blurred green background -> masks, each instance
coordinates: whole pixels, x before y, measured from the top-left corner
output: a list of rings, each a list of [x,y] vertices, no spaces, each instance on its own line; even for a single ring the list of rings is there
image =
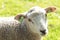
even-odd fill
[[[49,31],[48,35],[43,37],[43,40],[60,40],[60,0],[0,0],[0,15],[1,17],[5,16],[3,17],[8,16],[6,17],[10,16],[14,16],[18,14],[18,13],[22,13],[28,10],[32,7],[35,6],[39,6],[43,8],[45,8],[51,6],[55,6],[57,9],[55,13],[49,13],[47,19],[48,17],[48,27]]]

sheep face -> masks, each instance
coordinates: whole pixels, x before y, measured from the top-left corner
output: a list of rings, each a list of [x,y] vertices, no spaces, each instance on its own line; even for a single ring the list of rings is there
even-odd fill
[[[30,27],[33,32],[38,33],[42,36],[43,35],[47,34],[48,32],[47,25],[48,27],[47,22],[47,15],[48,11],[51,12],[55,11],[56,8],[52,7],[49,7],[44,9],[36,6],[36,7],[31,8],[30,11],[29,10],[27,14],[26,14],[30,22],[27,24],[30,26],[32,27]]]
[[[38,33],[41,35],[44,35],[48,33],[47,25],[46,12],[43,8],[37,7],[32,8],[27,14],[27,18],[28,17],[30,22],[26,25],[30,25],[32,27],[30,27],[33,32]]]

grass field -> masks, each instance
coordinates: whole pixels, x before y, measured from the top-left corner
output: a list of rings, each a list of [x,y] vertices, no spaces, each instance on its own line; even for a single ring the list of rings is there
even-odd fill
[[[19,13],[26,12],[24,11],[30,10],[28,9],[34,6],[39,6],[44,8],[50,6],[55,6],[57,8],[56,13],[49,13],[47,19],[48,17],[48,26],[49,32],[47,36],[43,37],[43,40],[60,40],[60,0],[0,0],[0,16],[3,16],[1,17],[6,16],[13,16]]]

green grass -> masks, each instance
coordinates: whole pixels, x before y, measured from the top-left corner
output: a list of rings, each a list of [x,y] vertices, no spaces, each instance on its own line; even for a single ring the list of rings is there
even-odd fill
[[[45,40],[60,40],[60,13],[59,15],[60,11],[60,0],[0,0],[0,16],[3,16],[1,17],[6,16],[13,16],[19,13],[20,13],[24,12],[28,10],[32,7],[35,6],[39,6],[44,8],[50,6],[55,6],[57,8],[56,13],[49,13],[47,19],[48,17],[48,27],[49,31],[48,35],[43,38]]]

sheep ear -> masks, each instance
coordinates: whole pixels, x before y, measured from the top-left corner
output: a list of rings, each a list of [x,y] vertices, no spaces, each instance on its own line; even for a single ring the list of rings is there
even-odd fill
[[[46,13],[53,12],[56,10],[56,7],[47,7],[49,8],[45,8],[46,12]]]
[[[22,14],[18,14],[20,15],[16,15],[14,19],[19,20],[23,17],[24,18],[26,18],[26,16]]]

